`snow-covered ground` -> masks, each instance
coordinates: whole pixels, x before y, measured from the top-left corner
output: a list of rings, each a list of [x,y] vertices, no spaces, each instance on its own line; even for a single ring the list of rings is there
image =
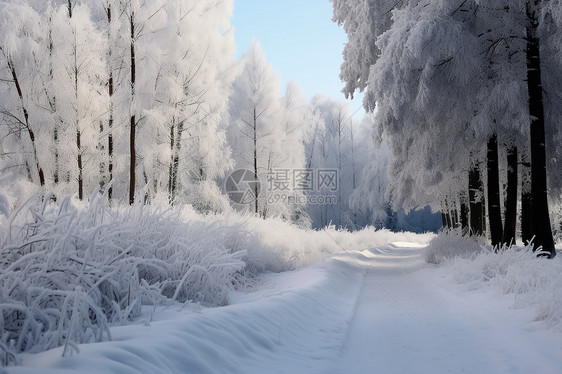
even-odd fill
[[[518,296],[502,294],[498,288],[485,286],[489,281],[458,283],[459,270],[475,260],[437,265],[425,263],[425,247],[429,236],[409,237],[409,242],[393,242],[362,250],[349,250],[343,247],[341,252],[294,271],[266,274],[260,283],[249,291],[232,293],[230,306],[206,308],[190,304],[183,308],[175,307],[157,312],[151,322],[148,309],[134,325],[111,328],[112,342],[79,345],[80,353],[62,358],[63,347],[42,353],[22,355],[22,366],[0,369],[8,373],[315,373],[532,373],[560,373],[562,366],[562,334],[544,321],[537,321],[537,309],[530,305],[516,308]],[[548,263],[559,268],[559,256]]]

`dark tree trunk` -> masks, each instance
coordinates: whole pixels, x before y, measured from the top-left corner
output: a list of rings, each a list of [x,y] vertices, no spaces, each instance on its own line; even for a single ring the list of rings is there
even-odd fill
[[[77,49],[76,30],[73,30],[74,36],[73,54],[74,64],[73,69],[74,79],[75,111],[76,119],[75,117],[76,135],[77,158],[78,178],[78,196],[79,200],[83,200],[83,162],[82,157],[81,136],[80,121],[78,109],[79,105],[78,101],[79,101],[78,85],[79,79],[79,70],[77,53]],[[72,5],[70,0],[68,2],[69,18],[72,18]]]
[[[171,187],[170,202],[172,205],[175,200],[176,193],[178,186],[179,164],[180,153],[181,147],[181,134],[183,131],[183,122],[179,122],[177,126],[177,132],[174,137],[174,143],[173,147],[172,160]]]
[[[79,129],[78,129],[76,133],[76,142],[78,150],[77,163],[79,176],[78,174],[78,196],[79,200],[83,200],[83,163],[82,159],[81,138],[81,133]]]
[[[114,84],[113,70],[112,68],[111,33],[112,17],[111,4],[108,4],[107,12],[108,28],[108,39],[109,47],[108,58],[109,56],[108,65],[109,74],[108,83],[108,89],[110,104],[109,110],[108,129],[108,176],[110,184],[109,188],[107,192],[109,201],[112,199],[113,191],[112,185],[113,173],[113,138],[112,131],[114,118],[113,116],[114,104],[113,106]]]
[[[134,113],[130,118],[130,135],[129,139],[130,153],[130,169],[129,192],[129,203],[131,206],[134,202],[135,190],[136,173],[136,152],[135,135],[136,119]]]
[[[5,54],[9,69],[12,76],[13,80],[18,96],[20,100],[21,109],[23,114],[23,121],[19,120],[20,122],[27,131],[31,143],[33,156],[35,165],[38,173],[39,181],[40,186],[45,186],[45,181],[44,172],[40,166],[38,157],[37,152],[36,141],[34,132],[31,128],[29,119],[29,115],[26,107],[22,89],[15,68],[11,59]],[[28,165],[28,174],[30,171]]]
[[[55,185],[59,183],[59,155],[58,148],[59,144],[58,133],[58,127],[55,123],[55,125],[53,133],[54,153],[55,151],[54,157],[54,161],[55,165],[54,166],[53,181]]]
[[[483,204],[482,200],[483,192],[483,188],[481,179],[479,166],[475,163],[471,168],[469,172],[469,199],[470,221],[470,231],[471,235],[479,236],[483,235]]]
[[[524,244],[528,245],[532,239],[533,235],[532,215],[531,213],[532,209],[531,196],[531,166],[526,153],[522,153],[521,156],[521,224],[521,238]]]
[[[255,180],[254,185],[255,207],[255,214],[257,215],[259,212],[258,198],[259,193],[258,174],[258,169],[257,146],[257,117],[256,110],[254,107],[253,116],[253,132],[254,154],[254,174]]]
[[[54,166],[53,177],[53,181],[55,185],[59,183],[59,153],[58,124],[59,120],[55,120],[53,126]],[[49,16],[49,29],[48,33],[49,49],[49,74],[48,76],[51,83],[54,79],[53,64],[53,55],[54,45],[52,37],[52,20]],[[47,89],[45,85],[45,94],[49,104],[50,109],[53,115],[57,113],[56,106],[56,97],[53,93],[52,98]]]
[[[168,186],[169,204],[173,206],[174,198],[174,187],[175,183],[174,168],[174,158],[175,154],[174,150],[175,142],[175,126],[173,121],[170,130],[170,154],[169,177]]]
[[[503,233],[500,202],[499,176],[498,159],[498,147],[496,134],[491,136],[488,142],[487,151],[487,163],[488,185],[488,206],[489,222],[491,238],[491,242],[493,247],[502,245]]]
[[[530,126],[531,152],[531,190],[532,214],[534,240],[533,242],[535,251],[540,247],[551,258],[556,255],[550,222],[547,195],[547,186],[545,140],[545,132],[540,53],[540,40],[537,34],[537,29],[539,24],[537,12],[541,2],[540,0],[527,0],[527,18],[528,16],[526,57],[527,65],[527,80],[529,100],[529,113],[531,120]]]
[[[508,246],[516,244],[516,229],[517,207],[517,196],[518,174],[518,154],[516,146],[511,146],[507,152],[507,182],[505,204],[505,210],[504,219],[505,221],[503,235],[503,244]]]
[[[136,120],[134,112],[132,113],[130,119],[130,135],[129,139],[130,153],[130,169],[129,192],[129,203],[131,206],[134,202],[136,177],[135,173],[136,165],[136,146],[135,144]],[[131,71],[131,99],[133,105],[135,99],[136,66],[135,45],[135,28],[134,11],[130,17],[130,35],[131,39],[130,43]],[[134,105],[132,106],[131,110],[134,111]]]
[[[448,228],[447,221],[446,213],[443,210],[441,213],[442,221],[442,225],[444,229],[447,228]]]
[[[466,195],[464,192],[460,197],[460,217],[461,227],[463,234],[467,233],[469,229],[469,209],[467,203]]]

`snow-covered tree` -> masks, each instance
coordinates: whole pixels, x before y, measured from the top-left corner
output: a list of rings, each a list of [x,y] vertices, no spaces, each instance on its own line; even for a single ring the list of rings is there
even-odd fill
[[[43,35],[42,20],[39,14],[30,6],[21,2],[8,1],[0,3],[0,49],[1,67],[0,92],[3,99],[0,105],[0,111],[2,116],[0,129],[2,142],[0,148],[4,169],[18,168],[24,170],[30,180],[41,186],[45,186],[45,173],[42,165],[46,163],[40,158],[43,154],[38,143],[41,129],[41,122],[34,103],[37,92],[34,82],[35,74],[33,61],[35,52],[41,51],[40,45]]]
[[[210,1],[179,0],[170,2],[137,0],[70,1],[53,2],[1,1],[0,15],[4,18],[2,40],[2,80],[0,89],[6,98],[2,103],[2,169],[18,168],[36,183],[59,195],[74,193],[81,199],[90,194],[96,186],[108,186],[108,197],[133,201],[136,191],[142,190],[146,200],[165,195],[169,203],[195,201],[202,190],[217,191],[215,180],[231,167],[224,127],[227,121],[229,89],[232,81],[234,41],[230,25],[233,1]],[[221,197],[204,194],[207,200]]]
[[[284,136],[281,127],[281,104],[279,96],[279,79],[276,75],[271,65],[267,63],[264,53],[259,44],[254,41],[241,61],[242,67],[242,73],[234,80],[230,101],[231,118],[232,122],[229,130],[236,168],[244,168],[252,171],[255,179],[253,186],[254,200],[252,210],[256,215],[264,216],[265,195],[260,189],[259,179],[269,171],[281,166],[283,155],[282,141]]]
[[[527,85],[525,54],[527,48],[525,31],[529,15],[526,1],[505,4],[483,1],[400,2],[394,5],[391,21],[386,22],[387,12],[380,13],[384,2],[371,1],[373,14],[359,19],[366,25],[376,19],[384,21],[378,24],[356,26],[354,30],[362,30],[378,48],[378,54],[366,53],[374,49],[347,28],[344,9],[348,6],[350,14],[365,8],[367,2],[360,0],[354,1],[334,0],[334,19],[344,26],[350,38],[345,50],[354,51],[342,66],[342,76],[349,87],[366,88],[365,105],[370,110],[376,109],[377,121],[383,128],[391,149],[390,172],[391,195],[397,204],[407,206],[426,201],[435,205],[441,200],[450,200],[450,196],[463,196],[467,185],[467,170],[473,170],[472,176],[480,174],[479,162],[487,158],[489,214],[492,219],[493,242],[498,245],[502,240],[499,208],[500,203],[497,173],[496,142],[513,154],[517,147],[524,150],[529,126],[527,100],[530,95]],[[343,73],[352,69],[357,69],[370,77],[364,84],[358,86],[356,77]],[[483,157],[486,142],[491,151],[488,158]],[[372,57],[368,64],[362,58],[365,54]],[[509,189],[511,206],[514,189]]]
[[[64,170],[69,187],[76,186],[77,196],[81,201],[85,196],[85,191],[92,191],[100,184],[100,179],[97,175],[99,162],[97,146],[99,136],[99,123],[105,111],[106,92],[104,88],[105,80],[100,78],[100,72],[104,71],[105,60],[103,53],[103,40],[102,35],[93,22],[88,7],[71,2],[54,10],[51,18],[53,27],[51,31],[52,45],[51,56],[53,60],[50,84],[51,97],[55,102],[51,113],[54,117],[53,124],[58,144],[53,145],[57,150],[58,175]],[[86,169],[93,169],[97,173],[87,173]],[[72,147],[61,147],[62,144],[72,144]],[[61,168],[61,162],[65,167]]]

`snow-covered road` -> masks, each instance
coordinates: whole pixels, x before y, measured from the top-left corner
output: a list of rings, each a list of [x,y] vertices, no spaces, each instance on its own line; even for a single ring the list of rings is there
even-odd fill
[[[440,271],[421,262],[418,250],[391,245],[388,249],[361,263],[365,269],[364,282],[343,354],[336,362],[334,373],[366,373],[370,372],[387,373],[560,373],[562,369],[562,337],[545,331],[530,332],[532,317],[531,313],[519,310],[511,310],[509,297],[498,300],[498,295],[469,292],[462,286],[449,284]]]
[[[232,295],[232,306],[194,311],[167,311],[152,323],[113,328],[113,342],[80,346],[81,354],[60,359],[61,349],[25,357],[23,367],[9,368],[8,373],[141,373],[362,373],[541,373],[562,373],[562,335],[545,329],[533,319],[533,311],[512,308],[513,297],[496,295],[491,291],[469,291],[466,286],[454,284],[441,268],[423,262],[423,246],[413,243],[394,243],[366,250],[342,253],[313,266],[291,272],[267,275],[264,283],[249,293]]]

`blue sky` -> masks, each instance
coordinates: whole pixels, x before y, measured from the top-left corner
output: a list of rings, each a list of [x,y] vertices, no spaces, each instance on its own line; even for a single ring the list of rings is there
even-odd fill
[[[265,51],[266,58],[281,75],[283,92],[286,83],[292,80],[297,81],[304,95],[309,99],[318,92],[342,100],[346,100],[341,92],[344,85],[339,78],[339,69],[343,60],[342,53],[347,38],[343,30],[331,21],[332,13],[332,3],[328,0],[235,0],[232,24],[234,26],[238,58],[244,54],[253,39],[257,40]],[[351,114],[361,106],[362,95],[357,95],[353,101],[349,101]],[[361,109],[353,118],[362,117]]]

